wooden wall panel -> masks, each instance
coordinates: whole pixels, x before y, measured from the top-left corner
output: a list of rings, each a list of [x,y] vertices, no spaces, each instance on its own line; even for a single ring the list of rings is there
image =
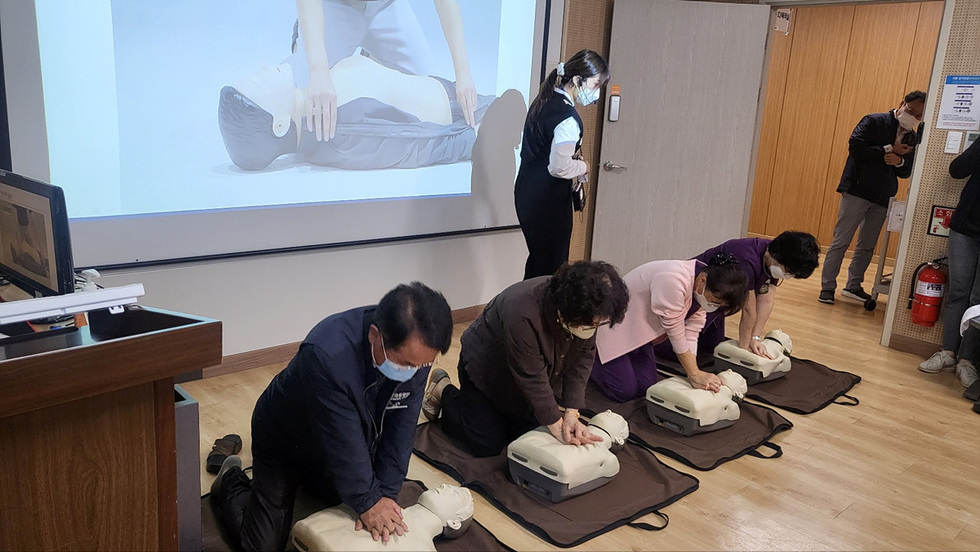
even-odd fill
[[[577,107],[583,123],[583,157],[589,167],[589,180],[587,206],[585,211],[573,214],[573,229],[570,242],[569,261],[575,261],[590,258],[597,188],[597,172],[599,168],[599,158],[603,118],[603,108],[608,87],[602,90],[602,96],[596,104],[586,107]],[[613,6],[613,0],[567,0],[565,7],[564,34],[562,44],[562,59],[566,60],[577,51],[588,48],[596,51],[609,61],[609,42],[611,34]]]
[[[850,28],[854,11],[854,6],[832,6],[795,10],[796,23],[779,131],[779,138],[772,178],[773,184],[765,232],[771,236],[789,228],[817,233],[820,223],[820,210],[827,173],[827,161],[832,145],[840,91],[847,56]]]
[[[11,487],[0,488],[0,550],[156,550],[161,544],[158,527],[156,435],[145,431],[154,424],[153,383],[147,384],[0,419],[0,465],[7,473],[4,481],[16,483]],[[34,527],[17,526],[22,516],[9,514],[14,511],[35,512]],[[95,509],[89,509],[93,496],[113,497],[128,496],[128,501],[103,499]],[[62,514],[69,511],[73,514],[66,519]],[[37,460],[56,458],[57,462]]]
[[[897,107],[903,97],[916,29],[919,5],[914,3],[862,5],[855,7],[844,74],[840,92],[840,99],[826,177],[822,192],[820,225],[816,236],[820,242],[829,245],[832,239],[840,198],[836,191],[847,156],[850,135],[862,117],[870,113],[884,112]],[[900,188],[907,188],[907,181],[900,182]],[[818,12],[822,8],[810,8]]]
[[[789,33],[770,31],[768,76],[763,111],[763,115],[753,188],[748,233],[765,234],[772,183],[772,177],[776,154],[785,91],[796,18],[791,16]]]

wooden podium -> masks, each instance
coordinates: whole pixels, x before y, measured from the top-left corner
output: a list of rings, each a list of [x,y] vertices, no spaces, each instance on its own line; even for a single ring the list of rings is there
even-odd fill
[[[221,363],[221,322],[133,305],[118,315],[99,310],[89,313],[89,325],[67,333],[0,347],[0,550],[177,550],[177,530],[174,377]]]

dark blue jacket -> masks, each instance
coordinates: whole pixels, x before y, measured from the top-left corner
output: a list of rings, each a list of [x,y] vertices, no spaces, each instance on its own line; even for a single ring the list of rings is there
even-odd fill
[[[894,144],[899,125],[893,111],[884,113],[867,114],[854,129],[849,140],[849,152],[837,191],[841,193],[847,193],[886,207],[890,198],[896,196],[898,188],[897,178],[908,178],[911,174],[915,150],[920,138],[921,126],[919,132],[907,132],[902,141],[914,148],[903,157],[904,165],[897,167],[885,164],[884,159],[885,151],[884,146]]]
[[[365,512],[382,497],[396,499],[407,472],[428,372],[420,369],[410,381],[399,383],[386,378],[373,365],[367,331],[374,320],[375,306],[357,308],[328,317],[313,328],[288,366],[274,378],[257,402],[252,419],[253,452],[278,459],[286,466],[296,466],[307,473],[312,469],[335,487],[341,499],[358,514]]]
[[[958,179],[970,177],[961,193],[959,202],[952,216],[950,227],[957,232],[975,238],[980,238],[980,140],[977,140],[961,154],[950,163],[949,172],[952,177]]]

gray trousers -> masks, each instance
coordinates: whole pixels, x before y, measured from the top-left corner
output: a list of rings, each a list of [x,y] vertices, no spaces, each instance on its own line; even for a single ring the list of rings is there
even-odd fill
[[[951,230],[948,241],[949,249],[948,255],[949,275],[949,282],[947,286],[942,313],[943,329],[942,348],[954,352],[957,357],[977,362],[980,332],[972,327],[965,332],[962,341],[959,333],[960,321],[965,310],[970,306],[980,303],[980,271],[977,270],[980,257],[980,239],[970,237]]]
[[[821,289],[833,291],[837,286],[836,280],[847,248],[856,232],[860,229],[848,273],[848,278],[844,289],[855,289],[861,286],[866,271],[872,259],[879,235],[887,214],[887,208],[847,193],[842,193],[837,222],[835,226],[833,240],[826,254],[823,266],[821,280]]]

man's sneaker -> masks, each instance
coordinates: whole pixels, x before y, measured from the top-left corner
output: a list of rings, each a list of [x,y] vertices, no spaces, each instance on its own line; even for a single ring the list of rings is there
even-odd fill
[[[853,289],[843,289],[841,293],[842,297],[843,297],[858,301],[863,302],[869,301],[873,299],[870,294],[866,293],[863,289],[859,288],[855,288]]]
[[[920,363],[919,370],[923,372],[933,374],[943,372],[951,372],[955,370],[956,363],[956,359],[951,355],[945,351],[941,350],[932,355],[929,359]]]
[[[451,379],[446,371],[440,368],[436,368],[432,372],[429,383],[425,392],[422,408],[422,413],[426,420],[431,421],[435,420],[439,416],[441,409],[441,401],[443,389],[451,383]]]
[[[980,379],[977,368],[968,360],[962,359],[956,364],[955,372],[958,377],[961,384],[964,388],[968,388]]]
[[[832,290],[822,290],[818,297],[818,301],[822,303],[834,305],[835,301],[835,292]]]

